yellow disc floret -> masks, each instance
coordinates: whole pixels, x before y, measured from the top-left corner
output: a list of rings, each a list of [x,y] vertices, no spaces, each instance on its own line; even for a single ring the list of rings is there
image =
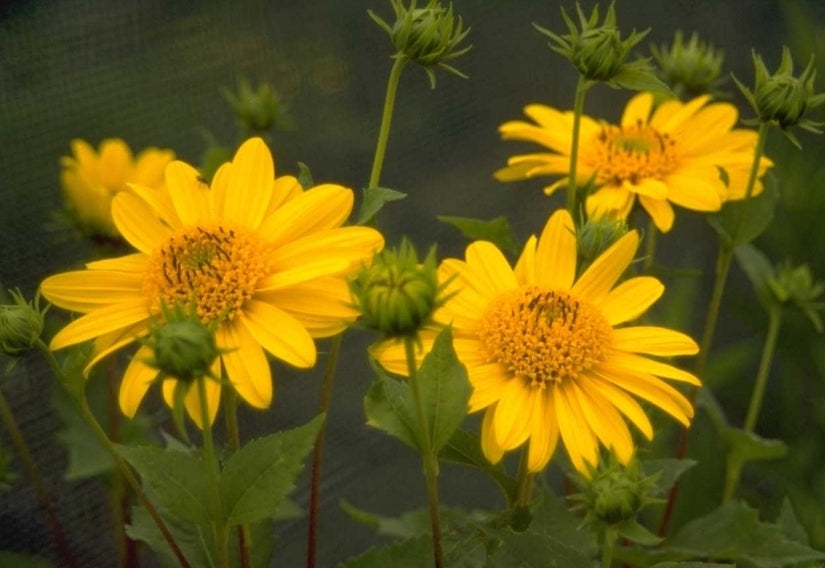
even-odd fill
[[[177,232],[149,259],[143,289],[153,309],[159,309],[163,305],[174,305],[179,303],[194,304],[198,316],[203,323],[208,324],[215,320],[230,319],[254,293],[258,280],[267,273],[263,243],[254,235],[243,229],[218,225],[211,227],[184,227]]]
[[[597,179],[597,186],[608,184],[620,186],[624,180],[636,184],[645,178],[662,179],[677,168],[678,163],[677,146],[675,140],[666,133],[662,133],[640,121],[636,125],[622,127],[611,125],[606,125],[591,145],[584,146],[582,160],[598,170]]]
[[[605,359],[611,338],[611,326],[597,308],[562,291],[550,290],[536,286],[529,286],[502,295],[492,303],[480,321],[479,336],[489,355],[490,361],[502,364],[513,374],[524,379],[531,387],[544,389],[550,384],[574,379]]]

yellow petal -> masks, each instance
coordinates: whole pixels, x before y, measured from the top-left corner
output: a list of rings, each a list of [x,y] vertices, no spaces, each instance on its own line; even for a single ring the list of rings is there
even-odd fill
[[[583,413],[582,417],[592,429],[604,446],[613,450],[622,464],[627,464],[635,451],[632,439],[626,425],[613,408],[607,404],[601,404],[601,396],[591,397],[590,392],[580,388],[574,381],[568,388],[568,392],[573,393]]]
[[[608,186],[603,186],[594,193],[590,195],[586,198],[586,207],[587,213],[590,218],[598,218],[606,215],[612,218],[621,219],[626,219],[630,212],[635,201],[636,194],[629,191],[624,187]]]
[[[122,348],[148,333],[148,319],[135,325],[99,336],[94,340],[93,345],[92,356],[83,371],[84,376],[87,376],[93,367],[104,358],[113,352]]]
[[[506,450],[511,450],[524,443],[529,436],[533,409],[533,390],[520,379],[515,378],[508,381],[501,392],[501,396],[496,408],[493,423],[496,444]]]
[[[718,211],[721,207],[721,196],[725,191],[725,187],[720,180],[694,175],[684,170],[680,170],[668,176],[665,181],[668,185],[668,199],[675,204],[696,211]]]
[[[607,372],[614,370],[620,373],[633,372],[641,372],[678,381],[683,382],[696,386],[701,386],[700,380],[692,374],[670,365],[653,360],[646,357],[624,352],[615,352],[610,355],[609,359],[600,365]]]
[[[573,286],[572,291],[575,295],[594,303],[599,303],[607,294],[632,261],[638,247],[638,233],[631,231],[625,235],[612,245],[595,260]]]
[[[103,270],[87,270],[62,273],[46,278],[41,285],[41,290],[45,298],[50,302],[64,309],[86,313],[100,308],[107,305],[130,301],[142,298],[142,287],[143,275],[138,273]]]
[[[504,454],[504,450],[501,446],[497,444],[493,423],[493,418],[496,410],[496,406],[490,406],[486,411],[483,418],[481,430],[481,445],[482,451],[491,464],[495,465],[500,461]]]
[[[120,234],[137,249],[143,253],[150,254],[163,243],[172,236],[172,229],[160,221],[155,210],[143,200],[135,195],[125,192],[120,192],[114,199],[112,205],[112,218]]]
[[[350,262],[345,258],[334,258],[317,260],[276,272],[258,281],[258,288],[256,292],[268,292],[281,290],[319,278],[344,273],[350,266]]]
[[[580,376],[578,380],[582,382],[583,388],[586,388],[592,397],[601,396],[605,403],[611,405],[617,409],[631,421],[648,440],[652,439],[654,434],[651,422],[640,405],[629,395],[609,382],[596,377]]]
[[[314,337],[327,337],[341,331],[358,317],[358,311],[354,309],[349,288],[344,278],[323,277],[312,281],[274,292],[256,294],[254,298],[277,306],[293,317]]]
[[[666,199],[669,187],[663,181],[652,178],[645,178],[634,184],[627,180],[622,181],[622,187],[627,190],[641,197],[644,196],[654,199]]]
[[[509,381],[518,380],[510,377],[504,367],[497,363],[490,363],[486,364],[471,366],[467,367],[468,378],[474,388],[469,401],[470,412],[475,412],[484,408],[498,401],[501,397]]]
[[[572,218],[566,210],[558,210],[550,216],[538,241],[535,262],[536,283],[557,290],[568,290],[572,284],[575,276],[577,251],[576,244],[575,230]]]
[[[635,353],[643,353],[665,357],[680,355],[692,355],[698,353],[698,345],[688,336],[682,333],[665,328],[652,326],[637,326],[625,328],[614,329],[612,347],[617,350]]]
[[[476,241],[468,246],[466,250],[466,262],[478,284],[485,289],[498,293],[517,288],[518,284],[512,269],[507,260],[498,248],[492,243],[485,241]]]
[[[559,436],[559,429],[552,398],[553,389],[547,389],[541,397],[537,397],[539,405],[534,412],[528,452],[528,471],[537,472],[543,470],[554,453],[556,448]]]
[[[684,396],[669,385],[653,376],[640,373],[628,373],[620,374],[603,372],[599,370],[594,370],[595,374],[621,388],[657,406],[686,426],[690,424],[690,419],[693,415],[693,409],[690,403]]]
[[[581,419],[582,411],[572,393],[567,393],[564,384],[554,388],[553,400],[560,433],[571,462],[578,471],[589,477],[589,470],[586,464],[596,465],[598,461],[598,448],[596,440],[589,425]]]
[[[235,322],[221,324],[216,333],[216,341],[219,348],[223,351],[221,358],[228,377],[238,394],[252,406],[258,408],[267,408],[271,404],[273,395],[273,387],[270,366],[261,347],[250,334],[242,323]]]
[[[89,262],[84,266],[91,270],[106,270],[126,272],[145,273],[148,258],[146,254],[142,253],[134,253],[120,257]]]
[[[203,429],[203,412],[197,384],[193,383],[189,388],[188,392],[184,398],[184,404],[188,414],[198,428]],[[221,394],[221,386],[217,381],[206,378],[204,383],[206,394],[208,418],[211,425],[213,423],[218,412]]]
[[[523,285],[536,282],[536,249],[538,240],[535,235],[531,235],[527,241],[514,269],[514,273],[519,284]]]
[[[234,222],[243,227],[251,229],[257,229],[265,215],[271,198],[274,175],[274,164],[270,151],[261,138],[251,138],[242,144],[233,160],[223,205],[223,215],[226,220]]]
[[[119,330],[148,319],[149,315],[145,299],[136,300],[115,304],[98,309],[75,320],[58,332],[51,341],[50,347],[55,350],[83,342],[101,335]]]
[[[224,206],[227,201],[227,194],[229,182],[231,175],[232,166],[231,162],[224,162],[217,170],[213,176],[208,194],[210,211],[212,218],[216,219],[220,219],[224,218]]]
[[[368,227],[352,226],[333,229],[294,240],[279,247],[270,255],[268,259],[273,270],[285,269],[297,263],[302,263],[335,257],[347,259],[352,266],[358,266],[369,261],[375,253],[383,247],[384,239],[378,231]]]
[[[643,92],[634,96],[627,104],[624,110],[621,121],[621,126],[625,128],[647,123],[651,111],[653,107],[653,98],[652,93],[647,92]]]
[[[642,315],[664,292],[664,287],[658,279],[646,276],[642,276],[626,280],[609,292],[601,301],[596,304],[611,326],[633,320]]]
[[[175,211],[184,225],[195,225],[210,219],[209,188],[196,169],[181,161],[173,161],[166,167],[165,174],[167,189],[173,203]]]
[[[660,132],[671,132],[677,130],[682,124],[696,113],[710,99],[710,95],[702,95],[691,100],[686,103],[682,103],[678,101],[669,101],[670,104],[666,103],[657,108],[650,120],[650,125]]]
[[[301,194],[303,190],[297,179],[293,176],[280,176],[275,179],[273,183],[273,193],[271,201],[268,208],[268,213],[273,212],[284,203],[296,197]]]
[[[159,189],[134,183],[127,184],[131,191],[147,203],[166,224],[175,229],[183,225],[176,211],[171,196],[165,187]]]
[[[316,359],[316,345],[306,330],[297,320],[280,309],[268,303],[255,300],[248,300],[245,305],[243,311],[238,314],[239,318],[255,340],[275,357],[294,366],[301,368],[308,368],[314,366]]]
[[[260,233],[265,241],[275,246],[280,246],[304,236],[338,227],[347,219],[351,211],[354,197],[351,190],[338,185],[325,184],[313,188],[298,195],[285,203],[275,211],[266,217],[260,227]]]
[[[131,151],[123,140],[114,138],[116,139],[106,139],[101,142],[99,155],[101,166],[98,171],[101,178],[101,182],[108,188],[115,190],[122,190],[133,161],[133,156]]]
[[[641,205],[648,213],[654,222],[658,230],[663,233],[667,233],[671,230],[674,220],[674,212],[672,207],[666,199],[657,199],[642,195],[639,197]]]
[[[159,371],[144,362],[152,358],[152,348],[144,345],[136,352],[124,373],[119,392],[119,404],[122,412],[129,418],[133,418],[147,390],[158,375]]]

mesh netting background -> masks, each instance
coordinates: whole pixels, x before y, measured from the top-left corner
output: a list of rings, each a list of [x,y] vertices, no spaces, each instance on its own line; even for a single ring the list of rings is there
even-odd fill
[[[81,137],[96,146],[103,137],[122,137],[136,150],[150,145],[171,148],[185,161],[198,163],[205,148],[205,129],[226,145],[237,143],[234,119],[220,92],[244,77],[273,84],[291,107],[296,129],[275,135],[273,148],[279,173],[297,173],[297,161],[310,165],[316,182],[332,181],[360,189],[367,181],[391,59],[387,37],[366,17],[368,7],[389,19],[392,10],[386,1],[244,0],[233,2],[46,0],[4,3],[0,17],[0,286],[19,287],[30,296],[44,276],[87,261],[90,249],[53,225],[53,212],[60,208],[58,157],[69,154],[69,140]],[[533,101],[570,109],[575,78],[571,66],[546,48],[546,40],[531,28],[532,21],[555,30],[563,29],[557,2],[455,0],[455,8],[471,27],[472,51],[456,63],[470,80],[439,73],[437,89],[431,90],[423,72],[409,65],[402,80],[381,184],[410,193],[404,204],[382,212],[381,225],[391,243],[406,233],[422,248],[438,240],[442,256],[460,254],[464,245],[456,231],[436,221],[435,214],[487,218],[507,214],[520,240],[540,229],[550,209],[562,203],[542,196],[542,181],[503,185],[491,177],[517,146],[499,141],[496,129],[503,121],[521,116],[521,107]],[[320,566],[330,566],[380,540],[342,513],[337,503],[343,498],[364,509],[392,515],[423,505],[423,482],[417,457],[396,441],[364,426],[362,398],[372,378],[362,350],[370,338],[355,332],[346,341],[330,419],[324,474]],[[51,376],[36,360],[25,360],[1,383],[54,494],[77,557],[85,567],[114,565],[106,484],[98,479],[61,483],[68,459],[55,434],[61,426],[53,410]],[[772,69],[787,38],[782,1],[752,0],[636,0],[618,5],[620,27],[653,28],[648,40],[669,44],[676,29],[696,30],[726,53],[728,70],[751,83],[750,47],[760,49]],[[276,365],[276,402],[267,413],[241,409],[241,430],[244,437],[305,423],[316,411],[321,372],[297,373]],[[0,496],[0,548],[57,559],[32,489],[23,478]],[[672,237],[663,241],[661,254],[676,266],[699,265],[711,273],[713,238],[702,220],[688,213],[679,217]],[[441,487],[449,505],[500,506],[495,487],[472,472],[444,467]],[[279,523],[275,566],[300,566],[305,550],[305,520]],[[589,94],[587,113],[616,120],[628,95],[600,86]],[[167,426],[168,418],[153,393],[145,404],[147,416]],[[676,242],[706,242],[706,254],[687,258]],[[299,506],[306,507],[307,478],[304,474],[293,497]],[[805,3],[816,21],[824,17],[820,1]],[[141,553],[143,564],[154,565],[148,552]],[[3,451],[12,451],[3,432]],[[701,322],[691,321],[694,336]]]

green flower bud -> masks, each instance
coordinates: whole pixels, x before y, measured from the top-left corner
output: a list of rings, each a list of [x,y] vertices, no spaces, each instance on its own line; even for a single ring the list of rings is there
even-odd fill
[[[597,81],[608,81],[619,71],[627,55],[625,51],[617,28],[605,26],[585,31],[581,36],[579,41],[573,45],[572,61],[581,74],[589,79]]]
[[[160,370],[162,376],[170,376],[185,382],[190,382],[201,377],[209,376],[212,365],[220,353],[216,345],[213,329],[203,324],[194,314],[188,314],[179,306],[172,310],[164,309],[165,323],[153,327],[148,341],[154,352],[154,357],[150,364]]]
[[[19,357],[32,348],[40,337],[43,329],[45,309],[41,312],[39,308],[39,293],[33,303],[27,303],[20,292],[10,290],[13,300],[12,304],[0,305],[0,354],[12,357]]]
[[[274,130],[286,130],[291,127],[292,121],[287,108],[274,88],[265,82],[258,85],[257,89],[253,89],[247,79],[241,79],[236,93],[225,89],[223,93],[227,101],[234,110],[240,129],[247,134],[261,134]]]
[[[374,257],[371,265],[363,267],[352,282],[351,287],[356,305],[361,313],[360,322],[366,327],[376,330],[389,337],[413,336],[425,325],[430,322],[433,313],[438,306],[440,288],[438,284],[434,250],[430,251],[423,264],[419,264],[415,248],[405,238],[397,251],[386,249]]]
[[[651,51],[660,69],[665,81],[677,95],[690,98],[712,93],[715,86],[719,83],[724,59],[723,52],[706,43],[700,41],[696,33],[692,34],[689,41],[685,42],[681,31],[677,31],[672,46],[663,45],[659,47],[651,44]]]
[[[616,241],[628,232],[628,227],[625,221],[621,219],[614,219],[606,215],[595,219],[589,219],[577,230],[577,246],[578,254],[585,264],[591,263]]]
[[[779,126],[794,145],[800,147],[799,141],[787,130],[796,125],[811,132],[821,133],[818,127],[822,125],[804,118],[805,113],[825,103],[825,94],[814,94],[813,84],[816,73],[813,66],[814,62],[812,57],[807,67],[797,78],[793,76],[793,61],[789,49],[784,46],[781,62],[775,73],[770,74],[760,56],[754,50],[752,54],[755,70],[755,82],[754,89],[750,90],[734,77],[733,78],[738,87],[756,112],[759,121]]]
[[[809,267],[805,265],[793,266],[789,262],[777,267],[773,275],[767,277],[767,285],[774,298],[781,304],[793,305],[802,310],[819,332],[823,332],[823,324],[819,312],[825,305],[817,300],[825,290],[825,284],[815,281]]]
[[[396,51],[395,57],[404,57],[426,68],[433,86],[435,81],[430,67],[437,66],[461,77],[465,77],[462,73],[445,63],[470,51],[471,45],[463,48],[458,47],[471,30],[464,29],[461,17],[454,17],[452,5],[447,8],[443,7],[438,0],[430,0],[424,8],[417,8],[414,0],[408,8],[403,5],[402,0],[390,0],[395,14],[395,21],[391,26],[370,10],[369,15],[389,36]]]

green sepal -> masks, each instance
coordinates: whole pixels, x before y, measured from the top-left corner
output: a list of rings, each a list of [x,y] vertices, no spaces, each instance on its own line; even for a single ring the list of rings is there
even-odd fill
[[[449,216],[438,216],[437,220],[451,225],[459,229],[464,237],[471,241],[480,240],[490,241],[503,251],[512,254],[518,254],[518,248],[510,225],[506,217],[502,216],[489,220],[484,220],[465,217]]]
[[[314,180],[309,166],[304,163],[299,161],[297,163],[299,170],[299,174],[297,177],[298,182],[304,190],[314,187]]]
[[[356,223],[360,225],[370,224],[376,215],[384,206],[387,203],[400,200],[405,198],[407,194],[396,190],[380,187],[373,187],[362,189],[362,200],[358,216]]]

